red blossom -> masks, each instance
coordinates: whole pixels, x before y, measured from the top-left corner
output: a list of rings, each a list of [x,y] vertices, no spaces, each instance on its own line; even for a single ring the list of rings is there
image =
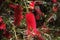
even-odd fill
[[[10,7],[13,8],[14,8],[14,23],[16,26],[20,26],[20,23],[23,17],[22,12],[22,7],[19,5],[10,4]]]
[[[6,30],[6,25],[3,21],[2,17],[0,17],[0,30]]]
[[[37,30],[36,25],[36,23],[34,15],[32,12],[30,12],[25,15],[26,19],[27,27],[27,32],[26,30],[27,35],[37,36],[36,35],[39,37],[39,40],[44,40],[42,36],[41,37],[41,33]]]
[[[58,10],[58,7],[55,7],[55,6],[51,9],[55,12],[59,11]]]
[[[42,13],[40,9],[36,9],[34,10],[38,13],[37,14],[41,15],[41,13]]]
[[[38,9],[35,9],[36,13],[36,20],[40,20],[40,17],[45,15],[40,11],[42,10]]]
[[[9,5],[10,8],[16,8],[16,5],[15,5],[11,3]]]
[[[40,9],[35,9],[37,15],[36,16],[36,20],[39,20],[42,12],[41,11]]]
[[[7,38],[10,38],[11,35],[6,31],[6,25],[3,21],[2,17],[0,17],[0,30],[4,30],[3,31],[2,35]]]
[[[35,4],[34,1],[31,1],[29,5],[30,7],[30,9],[34,9]]]
[[[31,27],[32,29],[36,29],[36,24],[34,16],[32,12],[30,12],[26,14],[26,22],[29,30]]]
[[[36,17],[36,20],[39,20],[40,18],[40,16],[38,14]]]
[[[50,32],[48,27],[47,27],[45,23],[42,25],[42,29],[44,33],[49,33]]]
[[[56,3],[58,1],[56,0],[52,0],[53,3]]]
[[[0,17],[0,22],[4,21],[3,20],[1,16]]]
[[[4,37],[8,38],[8,39],[12,37],[12,35],[7,31],[5,31],[3,35]]]

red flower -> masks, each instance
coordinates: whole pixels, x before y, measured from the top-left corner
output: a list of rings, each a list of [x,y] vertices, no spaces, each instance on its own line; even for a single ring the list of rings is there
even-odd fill
[[[42,13],[40,9],[36,8],[35,10],[37,13],[37,14],[41,15],[41,13]]]
[[[32,29],[36,29],[36,25],[35,18],[32,12],[30,12],[26,14],[26,22],[29,30],[31,27]]]
[[[12,36],[8,31],[4,31],[6,32],[2,35],[7,38],[8,38],[8,39],[12,37]]]
[[[13,8],[14,8],[14,23],[16,26],[20,26],[20,23],[23,17],[22,14],[22,7],[19,5],[10,4],[10,7]]]
[[[38,15],[36,15],[36,20],[40,20],[40,16]]]
[[[42,27],[43,32],[45,33],[49,33],[50,32],[48,27],[47,27],[45,23],[44,23]]]
[[[0,22],[4,21],[3,20],[1,16],[0,17]]]
[[[28,12],[30,13],[27,13],[25,17],[26,17],[27,29],[26,33],[28,34],[26,35],[32,35],[33,36],[37,35],[40,39],[40,40],[44,40],[43,39],[40,32],[38,31],[36,27],[36,23],[35,18],[32,12]]]
[[[10,8],[16,8],[16,5],[15,5],[11,3],[9,5]]]
[[[35,9],[36,13],[36,20],[40,20],[40,17],[45,15],[40,11],[42,10],[38,9]]]
[[[30,9],[34,9],[35,4],[34,1],[31,1],[29,5],[30,7]]]
[[[58,1],[56,0],[52,0],[53,3],[56,3]]]
[[[4,23],[2,18],[0,16],[0,30],[6,30],[6,24]]]
[[[2,35],[4,35],[4,37],[9,38],[9,35],[7,31],[6,33],[6,25],[3,21],[2,17],[0,17],[0,30],[4,30],[3,31]]]
[[[58,7],[55,7],[54,5],[53,10],[55,12],[57,12],[58,11]]]

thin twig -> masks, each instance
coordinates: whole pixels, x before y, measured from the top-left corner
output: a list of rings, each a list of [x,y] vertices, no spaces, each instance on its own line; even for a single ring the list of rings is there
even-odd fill
[[[13,24],[13,29],[16,40],[18,40],[16,32],[16,28],[15,30],[16,27],[13,23],[12,26]]]

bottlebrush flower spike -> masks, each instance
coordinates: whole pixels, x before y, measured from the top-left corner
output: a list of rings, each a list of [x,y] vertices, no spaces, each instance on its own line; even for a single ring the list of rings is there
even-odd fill
[[[38,15],[36,15],[36,20],[40,20],[40,16]]]
[[[42,10],[39,9],[34,9],[35,12],[33,13],[36,14],[35,18],[36,16],[36,20],[40,20],[40,17],[45,15],[40,11]]]
[[[56,3],[58,1],[56,0],[52,0],[53,3]]]
[[[4,21],[3,20],[1,16],[0,18],[0,22]]]
[[[16,8],[16,5],[15,5],[11,3],[9,5],[10,8]]]
[[[35,9],[36,11],[36,15],[37,13],[36,18],[37,20],[40,20],[40,17],[45,15],[40,11],[42,10],[39,9]],[[39,14],[39,18],[38,16]],[[38,18],[39,19],[37,19],[37,18]]]
[[[35,11],[38,12],[36,13],[40,15],[42,13],[40,9],[35,9]]]
[[[45,23],[42,25],[42,29],[44,33],[49,33],[50,32],[48,27],[47,27]]]
[[[2,17],[0,17],[0,30],[6,30],[6,25],[3,21]]]
[[[31,34],[33,36],[37,35],[37,36],[41,39],[38,40],[44,40],[42,36],[41,35],[41,33],[37,30],[36,25],[35,17],[34,16],[32,12],[30,12],[25,15],[26,19],[27,27],[27,35]],[[40,37],[39,37],[39,36],[40,36]]]
[[[58,11],[58,7],[53,6],[55,7],[52,8],[54,12],[57,12]]]
[[[12,35],[7,31],[5,31],[3,35],[5,37],[9,39],[10,39]]]
[[[29,5],[30,7],[30,9],[34,9],[35,4],[34,1],[31,1]]]
[[[22,14],[22,10],[23,10],[21,6],[19,5],[15,5],[11,4],[10,7],[13,8],[14,8],[14,24],[17,26],[20,26],[20,23],[23,17]],[[14,7],[14,6],[15,6],[16,7]]]
[[[32,12],[30,12],[26,14],[26,22],[29,30],[31,29],[29,28],[36,29],[36,24],[34,16]]]

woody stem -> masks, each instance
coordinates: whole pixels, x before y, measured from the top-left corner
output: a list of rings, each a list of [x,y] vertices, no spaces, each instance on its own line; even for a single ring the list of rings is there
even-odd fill
[[[25,8],[26,8],[26,12],[28,12],[27,1],[29,0],[24,0]]]
[[[14,28],[16,28],[14,24],[11,25],[13,25],[13,29],[16,40],[18,40],[16,32],[16,29]]]

